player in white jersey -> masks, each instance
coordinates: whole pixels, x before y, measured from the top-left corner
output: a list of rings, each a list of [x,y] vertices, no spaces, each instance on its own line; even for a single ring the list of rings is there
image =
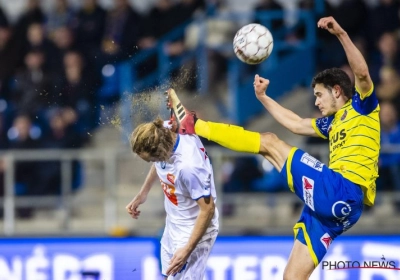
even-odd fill
[[[219,226],[218,219],[218,211],[215,205],[216,197],[212,166],[202,143],[196,135],[179,135],[171,131],[160,118],[152,122],[139,125],[133,132],[130,139],[132,150],[144,160],[150,162],[154,162],[140,191],[126,207],[129,214],[136,220],[140,214],[139,205],[144,203],[153,184],[158,177],[165,195],[164,204],[167,215],[165,228],[161,241],[161,255],[162,273],[166,279],[202,280],[204,276],[207,260],[218,233]]]

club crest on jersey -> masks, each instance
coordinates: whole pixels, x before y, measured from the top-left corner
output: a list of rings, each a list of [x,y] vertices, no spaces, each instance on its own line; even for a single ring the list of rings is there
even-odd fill
[[[204,154],[204,159],[206,160],[208,157],[207,153],[205,149],[206,148],[200,148],[200,149]]]
[[[347,116],[347,111],[346,109],[340,119],[342,121],[344,121]]]
[[[162,169],[165,169],[166,167],[166,162],[161,162],[161,164],[160,164]]]
[[[175,182],[175,178],[174,175],[173,175],[169,173],[167,175],[167,180],[173,184],[174,186]]]

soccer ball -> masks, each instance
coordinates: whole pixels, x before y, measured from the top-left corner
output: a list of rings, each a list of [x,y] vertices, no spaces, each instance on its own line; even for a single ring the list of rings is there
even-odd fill
[[[239,59],[245,63],[250,64],[258,64],[262,62],[268,58],[272,51],[273,47],[273,38],[271,33],[265,26],[258,24],[253,23],[244,26],[238,30],[234,38],[233,43],[234,52]]]

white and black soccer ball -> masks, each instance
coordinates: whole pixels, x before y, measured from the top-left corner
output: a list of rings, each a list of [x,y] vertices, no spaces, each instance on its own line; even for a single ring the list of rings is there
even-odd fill
[[[273,47],[273,38],[271,33],[265,26],[258,24],[253,23],[244,26],[238,30],[234,38],[233,43],[234,52],[239,59],[245,63],[250,64],[258,64],[262,62],[268,58],[272,51]]]

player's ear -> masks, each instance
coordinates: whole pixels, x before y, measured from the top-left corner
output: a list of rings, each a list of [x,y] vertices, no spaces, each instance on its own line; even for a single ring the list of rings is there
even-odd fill
[[[342,93],[342,90],[340,86],[338,85],[334,85],[332,91],[335,98],[339,98]]]

